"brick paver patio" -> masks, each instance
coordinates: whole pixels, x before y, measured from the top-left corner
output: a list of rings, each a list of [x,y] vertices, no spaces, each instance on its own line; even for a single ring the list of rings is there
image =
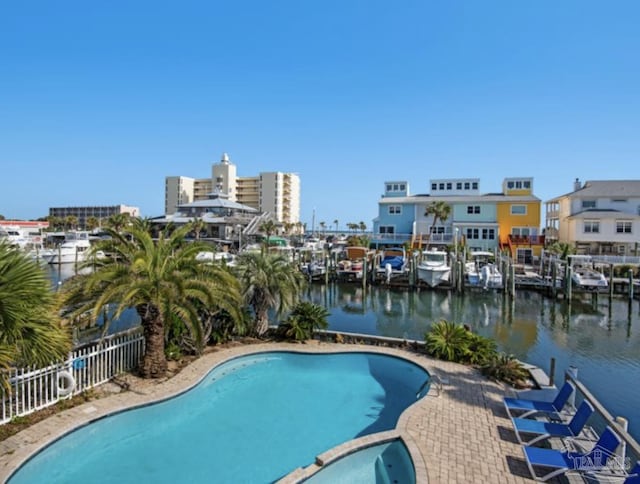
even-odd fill
[[[313,352],[362,351],[377,351],[406,358],[420,365],[443,380],[443,390],[439,393],[433,384],[428,395],[404,412],[393,435],[402,436],[414,458],[418,482],[441,483],[509,483],[532,482],[520,448],[511,429],[511,425],[500,399],[509,391],[506,387],[489,381],[475,370],[464,366],[432,359],[422,355],[399,349],[361,345],[311,342],[307,344],[270,343],[240,346],[213,351],[206,354],[185,368],[177,375],[160,383],[132,378],[129,390],[83,404],[50,417],[0,443],[0,481],[5,482],[13,471],[37,450],[78,426],[113,412],[177,394],[195,384],[215,365],[230,358],[253,352],[281,350]]]

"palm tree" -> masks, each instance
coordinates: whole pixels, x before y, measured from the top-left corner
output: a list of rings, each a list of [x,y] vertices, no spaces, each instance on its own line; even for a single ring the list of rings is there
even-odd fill
[[[85,227],[86,229],[91,231],[98,227],[100,224],[100,222],[98,218],[94,216],[93,216],[86,218]]]
[[[432,234],[436,225],[439,220],[445,222],[448,218],[451,212],[451,206],[443,201],[433,201],[426,207],[425,212],[425,216],[433,216],[433,221],[429,233],[429,237],[427,241],[426,249],[428,249],[430,244]]]
[[[66,228],[70,230],[77,226],[78,220],[79,219],[75,216],[73,215],[69,215],[65,217],[65,219],[64,223]]]
[[[162,377],[166,374],[165,336],[169,327],[182,327],[193,341],[196,348],[201,349],[206,342],[203,330],[202,316],[222,312],[229,315],[235,320],[241,320],[241,297],[238,282],[228,270],[217,264],[200,264],[195,257],[199,251],[207,250],[207,245],[200,242],[187,243],[185,238],[190,229],[188,225],[178,228],[169,235],[165,232],[160,233],[156,244],[149,233],[134,224],[121,233],[114,229],[107,229],[111,238],[96,244],[95,249],[110,253],[112,257],[96,260],[94,272],[72,278],[63,287],[65,305],[71,308],[70,317],[76,317],[90,311],[92,318],[97,318],[108,305],[115,305],[114,320],[125,310],[134,307],[140,317],[145,339],[145,350],[141,370],[142,376],[146,378]]]
[[[12,249],[7,243],[0,243],[0,367],[7,368],[13,365],[25,366],[30,365],[45,366],[65,358],[71,348],[71,339],[69,330],[61,325],[56,315],[56,298],[50,287],[50,282],[44,270],[36,263],[19,251]],[[0,371],[0,382],[6,387],[6,374]]]
[[[360,221],[358,225],[358,228],[362,231],[363,235],[366,230],[367,226],[363,221],[362,221]]]
[[[322,220],[319,224],[319,226],[323,233],[324,236],[326,228],[326,223],[323,221]]]
[[[305,282],[304,276],[281,255],[264,253],[243,253],[237,258],[236,269],[244,297],[245,302],[252,307],[254,314],[254,334],[261,336],[267,331],[269,322],[268,313],[270,309],[276,309],[279,315],[297,303]]]
[[[107,221],[108,226],[117,232],[119,232],[125,228],[130,222],[130,217],[129,213],[120,213],[114,214],[109,217]]]
[[[268,221],[262,223],[259,227],[259,231],[265,233],[267,238],[266,245],[269,246],[270,237],[272,234],[276,232],[277,227],[276,223],[272,220],[266,220]]]
[[[195,234],[195,239],[198,240],[200,239],[200,235],[202,231],[206,228],[206,224],[201,218],[197,217],[195,217],[193,221],[191,223],[191,229]]]
[[[333,222],[333,224],[335,225],[336,235],[339,230],[339,223],[338,219],[334,219]]]
[[[328,310],[323,306],[305,301],[301,301],[295,306],[286,320],[279,325],[278,330],[280,334],[287,338],[293,339],[297,341],[302,341],[312,338],[315,329],[325,329],[329,326],[327,319],[330,314]]]

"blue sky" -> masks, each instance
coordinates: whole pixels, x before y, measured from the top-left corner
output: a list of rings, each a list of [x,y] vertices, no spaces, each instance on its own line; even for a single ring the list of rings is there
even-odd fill
[[[478,177],[482,192],[499,191],[503,177],[534,176],[534,192],[542,201],[572,190],[573,179],[640,179],[640,1],[427,1],[273,0],[267,1],[81,1],[3,2],[0,16],[0,213],[9,218],[34,218],[47,215],[49,206],[124,204],[139,206],[144,216],[161,215],[164,207],[164,178],[169,175],[206,177],[223,152],[228,152],[240,176],[252,176],[262,171],[299,172],[302,186],[301,220],[310,224],[314,208],[317,221],[364,222],[371,227],[385,180],[407,180],[413,193],[426,193],[431,178]]]

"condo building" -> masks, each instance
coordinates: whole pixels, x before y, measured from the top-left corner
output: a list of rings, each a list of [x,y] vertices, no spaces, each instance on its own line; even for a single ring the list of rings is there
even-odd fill
[[[105,220],[113,215],[126,213],[133,217],[140,217],[140,209],[136,207],[124,205],[114,205],[110,206],[89,206],[67,207],[49,207],[49,216],[56,217],[62,219],[71,216],[76,217],[78,227],[86,227],[87,220],[93,217],[100,221]]]
[[[279,223],[298,223],[300,218],[300,179],[298,175],[293,173],[273,172],[262,172],[258,176],[248,177],[238,177],[236,165],[231,162],[228,155],[224,153],[219,163],[213,164],[210,178],[193,178],[182,176],[167,176],[165,180],[165,214],[170,215],[178,211],[178,206],[197,201],[209,199],[212,193],[218,193],[223,195],[230,201],[251,207],[261,212],[270,212]]]

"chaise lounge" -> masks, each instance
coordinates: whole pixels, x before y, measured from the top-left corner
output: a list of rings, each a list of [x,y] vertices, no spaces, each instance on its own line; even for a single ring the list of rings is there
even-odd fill
[[[587,453],[571,452],[553,449],[525,446],[523,448],[526,462],[532,476],[535,480],[543,482],[568,472],[576,472],[596,475],[603,472],[607,473],[607,462],[614,454],[621,441],[611,428],[607,427],[591,450]],[[546,474],[538,475],[538,471],[542,471],[547,470]]]
[[[524,418],[541,413],[551,415],[556,415],[560,414],[562,410],[575,390],[574,385],[567,380],[552,402],[504,397],[503,401],[508,414],[513,418],[512,411],[523,412],[517,417]]]
[[[561,423],[544,421],[525,418],[513,418],[512,420],[517,439],[521,444],[530,445],[540,442],[552,437],[567,438],[575,438],[581,433],[594,410],[591,404],[584,400],[569,423]]]

